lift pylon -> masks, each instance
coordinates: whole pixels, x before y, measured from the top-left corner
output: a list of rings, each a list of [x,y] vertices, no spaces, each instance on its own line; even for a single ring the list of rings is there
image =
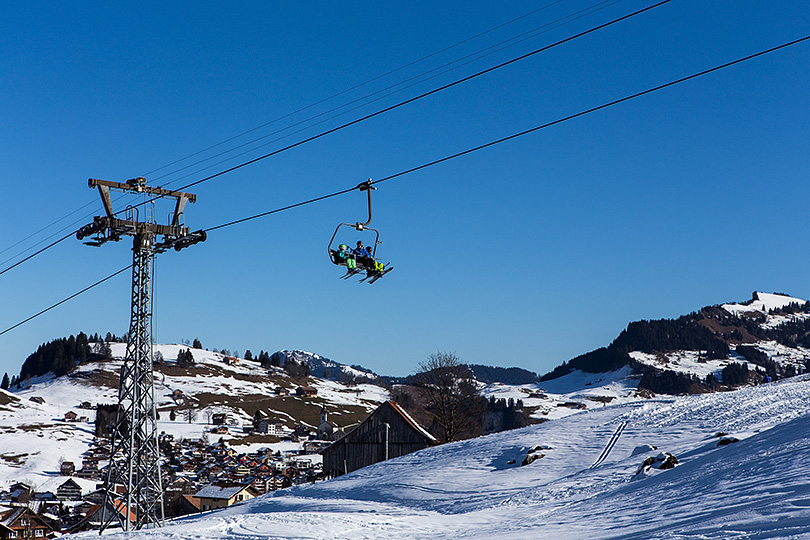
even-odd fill
[[[118,241],[124,236],[133,236],[131,316],[126,352],[120,374],[118,411],[115,424],[112,428],[110,459],[105,484],[105,502],[102,510],[101,533],[116,521],[125,530],[163,526],[165,519],[153,371],[153,344],[151,332],[152,300],[152,268],[154,255],[173,247],[178,250],[206,239],[205,231],[190,232],[182,224],[185,204],[196,201],[196,195],[146,186],[145,178],[139,177],[122,183],[91,179],[88,185],[99,189],[106,215],[95,217],[93,222],[77,231],[78,240],[94,235],[86,244],[98,247],[109,241]],[[144,194],[145,220],[139,221],[136,207],[128,206],[121,217],[114,213],[110,193],[111,189]],[[155,199],[145,199],[150,197],[175,199],[175,208],[167,225],[157,224],[152,218]],[[162,241],[156,242],[157,235],[163,235]]]

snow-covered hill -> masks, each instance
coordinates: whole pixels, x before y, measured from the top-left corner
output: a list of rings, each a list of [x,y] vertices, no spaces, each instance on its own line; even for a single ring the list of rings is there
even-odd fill
[[[677,319],[643,320],[630,323],[611,344],[568,361],[542,377],[540,381],[552,380],[577,369],[593,373],[615,371],[622,366],[630,366],[636,374],[642,374],[641,387],[655,392],[672,394],[713,391],[724,385],[779,379],[806,372],[810,363],[810,302],[783,294],[755,292],[748,302],[708,306]],[[731,364],[738,364],[729,368],[732,381],[723,381],[723,371]],[[745,366],[747,372],[738,367]]]
[[[313,538],[354,539],[364,538],[501,539],[535,538],[572,539],[782,539],[810,537],[810,491],[805,464],[810,451],[810,381],[804,376],[730,392],[630,402],[585,411],[551,422],[425,450],[351,473],[335,480],[278,491],[229,509],[178,520],[161,529],[110,537],[149,540],[193,537],[200,540],[289,539]],[[664,452],[677,456],[678,466],[661,471],[657,457]],[[650,456],[656,462],[647,471],[641,466]],[[528,465],[520,466],[527,455],[539,456]]]
[[[205,350],[191,349],[195,362],[193,366],[180,368],[174,361],[181,349],[188,348],[181,345],[157,345],[156,350],[165,360],[155,368],[157,408],[160,415],[159,430],[179,438],[198,439],[212,429],[211,420],[214,413],[225,413],[231,433],[217,436],[241,451],[268,445],[269,437],[245,436],[242,426],[251,424],[254,413],[259,409],[273,422],[281,423],[290,431],[300,424],[316,427],[319,423],[321,407],[327,406],[330,419],[342,427],[357,424],[389,396],[383,387],[366,384],[348,386],[335,381],[311,377],[304,381],[290,378],[282,369],[262,367],[259,363],[240,359],[236,361]],[[11,392],[0,391],[0,490],[19,480],[38,487],[65,481],[59,475],[59,460],[67,460],[81,465],[83,453],[92,445],[96,411],[80,405],[114,404],[118,398],[118,376],[126,346],[112,343],[113,360],[105,362],[86,362],[66,377],[45,376],[28,380],[28,387]],[[275,393],[280,386],[293,394],[302,383],[317,389],[317,397],[286,396]],[[196,414],[189,420],[180,411],[190,405]],[[77,415],[76,421],[68,421],[64,415],[72,411]],[[170,420],[171,410],[176,411],[176,420]],[[87,491],[95,487],[95,482],[88,482]]]

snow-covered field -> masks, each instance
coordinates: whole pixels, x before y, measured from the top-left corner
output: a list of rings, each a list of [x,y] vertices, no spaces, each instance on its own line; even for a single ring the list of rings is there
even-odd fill
[[[388,538],[475,539],[745,539],[810,538],[810,485],[805,464],[810,453],[810,381],[802,377],[732,392],[620,403],[586,411],[527,428],[436,447],[363,469],[335,480],[278,491],[231,508],[173,522],[163,529],[108,536],[133,539],[366,539]],[[663,452],[674,454],[680,462],[674,469],[638,472],[644,459]],[[525,466],[519,465],[528,454],[544,456]],[[740,441],[718,446],[720,439],[733,437]]]

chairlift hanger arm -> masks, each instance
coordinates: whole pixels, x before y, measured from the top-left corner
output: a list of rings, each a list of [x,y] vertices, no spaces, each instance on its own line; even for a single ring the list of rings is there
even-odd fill
[[[364,223],[357,222],[354,226],[358,231],[363,230],[372,220],[372,210],[371,195],[371,191],[377,189],[372,184],[372,180],[369,178],[367,181],[360,184],[356,187],[361,191],[366,191],[368,194],[368,220]]]

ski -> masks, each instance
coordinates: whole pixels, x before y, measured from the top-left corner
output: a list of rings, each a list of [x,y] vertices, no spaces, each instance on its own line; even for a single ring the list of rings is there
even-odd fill
[[[393,267],[389,267],[382,271],[381,273],[374,275],[372,279],[368,281],[369,284],[373,283],[377,280],[379,279],[392,270],[393,270]]]

